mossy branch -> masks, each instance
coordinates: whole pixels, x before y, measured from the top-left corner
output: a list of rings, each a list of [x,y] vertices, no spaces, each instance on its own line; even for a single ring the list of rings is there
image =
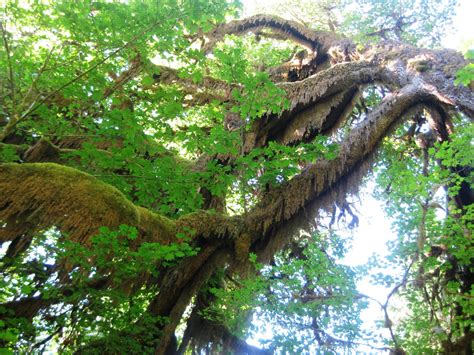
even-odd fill
[[[335,43],[342,41],[341,37],[333,33],[312,30],[301,24],[291,20],[287,20],[277,16],[269,15],[256,15],[242,19],[231,21],[216,27],[214,30],[206,34],[209,40],[203,48],[207,52],[211,50],[217,42],[224,38],[225,35],[230,34],[242,35],[251,32],[256,33],[263,29],[267,29],[271,31],[281,39],[287,39],[293,41],[298,44],[311,50],[318,48],[322,49],[326,51]]]
[[[319,160],[280,188],[276,188],[266,195],[249,215],[249,222],[254,230],[266,232],[283,223],[288,221],[300,211],[318,199],[323,194],[331,190],[335,184],[346,176],[374,152],[382,138],[388,134],[391,128],[411,107],[423,102],[428,105],[436,99],[427,87],[412,84],[387,97],[377,109],[373,111],[363,123],[352,131],[341,145],[338,157],[334,161]],[[348,188],[358,186],[359,180],[353,183],[347,182]]]
[[[26,233],[55,226],[59,228],[73,240],[86,244],[91,236],[95,235],[100,227],[105,226],[115,228],[123,224],[137,227],[144,241],[156,242],[167,244],[176,240],[175,222],[143,208],[134,205],[117,189],[87,174],[71,168],[52,163],[41,163],[21,164],[9,163],[0,165],[0,218],[5,224],[0,230],[0,241],[11,240]]]
[[[243,223],[240,217],[231,218],[220,214],[201,211],[187,215],[175,221],[169,219],[142,207],[134,205],[117,189],[88,174],[72,168],[52,163],[5,163],[0,165],[0,218],[5,224],[0,230],[0,242],[12,240],[27,233],[56,226],[72,240],[86,244],[91,236],[95,235],[100,227],[105,226],[112,229],[124,224],[137,227],[140,234],[140,242],[157,242],[163,244],[181,242],[176,233],[182,231],[193,231],[195,237],[215,238],[235,237],[241,233]]]

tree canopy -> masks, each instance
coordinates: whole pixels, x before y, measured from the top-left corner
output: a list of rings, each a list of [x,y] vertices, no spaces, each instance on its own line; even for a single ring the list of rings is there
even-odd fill
[[[0,348],[8,353],[20,352],[185,354],[204,353],[265,354],[276,353],[334,353],[363,346],[398,353],[468,354],[472,352],[473,278],[472,231],[473,227],[472,152],[474,107],[472,55],[439,48],[439,39],[453,17],[455,1],[416,0],[284,1],[267,13],[241,17],[241,3],[228,0],[159,0],[115,2],[8,2],[2,7],[0,69],[0,242],[3,252],[0,261]],[[354,206],[357,194],[369,179],[397,234],[388,260],[375,260],[362,267],[350,267],[341,261],[351,244],[345,229],[356,229],[361,217]],[[376,301],[388,336],[381,340],[362,329],[361,311]],[[372,272],[374,281],[391,289],[386,300],[376,300],[356,289],[358,279]],[[396,269],[396,275],[373,271],[381,268]],[[246,343],[248,338],[259,339],[259,347]]]

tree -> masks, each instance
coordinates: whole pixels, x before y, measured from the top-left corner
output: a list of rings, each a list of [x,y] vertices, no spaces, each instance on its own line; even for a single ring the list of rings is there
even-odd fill
[[[64,352],[93,353],[184,353],[187,349],[244,353],[262,353],[318,347],[324,351],[354,345],[360,339],[358,310],[369,300],[355,289],[356,271],[336,262],[344,250],[345,240],[331,229],[324,231],[318,221],[329,211],[330,225],[347,215],[350,229],[359,221],[349,199],[375,168],[382,196],[397,219],[401,240],[394,252],[394,261],[405,269],[402,279],[391,281],[393,292],[382,307],[395,354],[416,349],[456,353],[472,351],[472,236],[471,145],[474,104],[469,65],[462,55],[452,50],[419,48],[393,39],[388,33],[393,29],[397,39],[416,39],[402,35],[406,18],[380,35],[388,40],[362,45],[334,32],[312,29],[298,22],[267,14],[226,21],[237,13],[238,4],[220,1],[162,1],[151,3],[36,4],[30,8],[13,1],[5,6],[1,27],[3,44],[1,92],[0,241],[7,244],[2,262],[0,340],[5,349],[34,352],[51,345]],[[253,312],[273,323],[273,338],[264,350],[244,342]],[[389,307],[390,297],[399,293],[414,317],[393,322]],[[437,203],[436,191],[445,186],[446,206]],[[455,85],[455,75],[463,67],[459,80],[465,85]],[[439,207],[446,211],[442,219],[434,212]],[[430,338],[425,327],[438,328]]]

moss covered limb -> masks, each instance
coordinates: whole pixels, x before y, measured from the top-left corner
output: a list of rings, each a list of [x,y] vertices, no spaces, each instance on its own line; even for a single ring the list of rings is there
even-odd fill
[[[354,62],[341,63],[333,66],[301,81],[295,82],[281,83],[277,86],[286,91],[288,99],[290,100],[290,110],[299,107],[306,107],[320,100],[331,96],[336,93],[346,90],[349,88],[369,83],[380,80],[386,77],[386,68],[383,66],[375,65],[369,61],[358,61]]]
[[[309,142],[313,140],[316,135],[329,135],[340,127],[347,119],[350,115],[359,97],[359,93],[357,89],[352,89],[338,93],[329,98],[321,101],[299,113],[293,116],[287,125],[280,128],[274,135],[269,135],[267,139],[272,140],[274,137],[277,142],[284,144],[300,142]]]
[[[286,222],[326,192],[331,190],[333,186],[346,177],[360,164],[370,156],[375,150],[382,138],[389,133],[390,129],[409,108],[421,102],[429,103],[435,101],[436,98],[429,89],[420,85],[409,85],[399,92],[389,96],[377,109],[373,111],[363,123],[349,134],[341,146],[339,155],[335,160],[331,161],[322,160],[318,161],[286,184],[279,188],[273,190],[261,200],[253,212],[249,214],[249,222],[257,234],[265,233]],[[349,181],[346,185],[350,188],[353,184]]]
[[[0,220],[7,223],[0,230],[0,241],[12,240],[19,236],[28,232],[56,226],[69,235],[71,239],[85,244],[90,237],[96,234],[99,227],[104,226],[115,228],[121,224],[136,226],[147,240],[167,244],[175,239],[175,227],[173,222],[163,217],[142,208],[137,207],[115,188],[87,174],[71,168],[52,163],[40,163],[22,164],[9,163],[0,165]]]
[[[376,110],[369,114],[367,119],[351,132],[342,143],[338,157],[332,161],[319,160],[285,185],[280,188],[274,190],[263,199],[254,213],[250,214],[250,222],[258,232],[260,239],[254,241],[250,251],[257,253],[260,262],[269,262],[274,254],[285,246],[299,231],[311,229],[311,222],[317,216],[320,209],[330,210],[336,204],[340,205],[345,202],[346,195],[350,193],[356,193],[363,179],[371,168],[378,146],[383,138],[388,135],[396,125],[404,117],[409,117],[416,111],[432,105],[435,99],[434,95],[425,87],[417,85],[409,85],[400,91],[388,96]]]
[[[449,49],[433,49],[417,48],[410,45],[386,41],[373,46],[364,53],[364,57],[368,60],[374,60],[390,68],[393,77],[398,76],[402,84],[405,81],[421,80],[431,86],[432,91],[437,97],[439,101],[452,106],[456,106],[460,110],[470,117],[474,117],[474,93],[470,88],[462,85],[455,85],[454,81],[457,71],[469,63],[460,52]],[[423,69],[418,65],[422,63]]]
[[[10,314],[17,318],[25,318],[30,321],[31,321],[34,316],[36,316],[39,311],[59,301],[56,299],[43,299],[42,296],[32,296],[34,297],[29,297],[18,300],[7,302],[0,305],[7,312],[2,312],[0,315],[0,319],[6,319],[10,318]]]
[[[280,38],[290,40],[312,51],[316,49],[322,52],[327,52],[332,46],[347,42],[338,35],[330,32],[317,31],[310,29],[299,23],[291,20],[287,20],[277,16],[267,15],[256,15],[244,19],[231,21],[216,27],[213,31],[206,33],[208,40],[204,48],[205,51],[210,51],[214,45],[228,34],[234,34],[238,35],[245,34],[249,32],[258,32],[263,29],[267,29]]]
[[[241,233],[243,223],[240,217],[230,218],[224,215],[202,211],[190,214],[174,221],[132,203],[117,189],[84,172],[53,163],[6,163],[0,165],[0,221],[6,223],[0,229],[0,243],[28,235],[35,231],[55,226],[68,235],[71,240],[86,244],[91,236],[97,234],[98,228],[104,226],[114,229],[123,224],[137,227],[140,233],[137,242],[157,242],[163,244],[182,241],[177,237],[179,232],[195,237],[214,238],[224,238],[235,237]]]
[[[26,144],[12,144],[0,143],[0,163],[12,162],[4,158],[9,155],[7,151],[13,152],[19,158],[16,160],[31,163],[43,162],[66,163],[66,159],[61,156],[64,154],[71,153],[75,149],[64,149],[59,147],[46,138],[42,138],[30,145]],[[105,154],[110,154],[108,151],[102,150]]]
[[[460,54],[454,51],[418,49],[407,45],[390,45],[386,44],[368,49],[358,60],[340,63],[321,71],[301,81],[280,83],[276,85],[285,90],[290,101],[290,108],[279,116],[271,119],[265,118],[263,124],[259,124],[256,141],[262,143],[271,140],[293,141],[309,129],[316,129],[326,123],[330,114],[330,109],[344,101],[337,96],[370,83],[379,83],[394,90],[399,89],[415,79],[422,81],[431,87],[433,94],[440,103],[451,106],[457,106],[471,116],[474,109],[474,94],[466,87],[454,85],[453,79],[457,70],[467,63]],[[413,62],[421,58],[426,61],[429,57],[429,71],[418,72],[413,70],[412,66]]]
[[[224,239],[229,237],[233,238],[238,236],[244,231],[244,218],[240,216],[231,217],[218,213],[201,210],[182,217],[176,222],[177,228],[182,231],[191,230],[194,235],[201,236],[207,238],[220,238]]]
[[[298,82],[279,83],[278,87],[284,90],[290,102],[289,110],[284,111],[277,117],[264,117],[255,124],[255,128],[249,134],[255,135],[255,140],[259,146],[264,146],[270,141],[276,141],[285,144],[290,142],[294,143],[318,134],[326,134],[331,132],[344,122],[358,98],[359,88],[367,84],[382,81],[388,81],[392,86],[396,86],[386,68],[369,62],[362,61],[356,62],[341,63]]]
[[[172,85],[179,84],[185,94],[192,95],[196,101],[193,102],[199,104],[209,102],[213,100],[226,101],[231,99],[231,90],[237,86],[209,76],[204,76],[201,83],[197,83],[190,78],[184,78],[178,74],[178,70],[168,67],[160,65],[154,65],[153,68],[156,71],[153,77],[156,84],[163,84]]]

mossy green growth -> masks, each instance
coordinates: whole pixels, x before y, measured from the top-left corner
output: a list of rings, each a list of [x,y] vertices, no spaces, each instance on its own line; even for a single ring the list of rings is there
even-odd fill
[[[100,227],[106,227],[115,228],[122,224],[137,227],[154,242],[167,243],[173,239],[174,235],[170,234],[172,230],[172,222],[135,205],[126,198],[120,191],[90,175],[72,168],[52,163],[41,163],[23,164],[8,163],[0,165],[0,220],[6,222],[6,227],[0,230],[0,240],[10,240],[28,231],[56,226],[69,235],[70,239],[85,244],[91,236],[95,235]]]
[[[136,207],[139,214],[139,223],[138,227],[141,236],[141,240],[152,242],[158,242],[162,244],[168,244],[172,242],[176,241],[176,227],[175,222],[166,217],[160,215],[142,207]]]
[[[422,58],[416,58],[408,61],[408,67],[420,73],[425,72],[431,69],[432,68],[432,64],[427,60]]]
[[[185,234],[190,231],[195,235],[207,237],[226,237],[235,238],[240,235],[245,225],[242,218],[226,216],[212,211],[199,210],[181,217],[176,223],[177,231]]]

